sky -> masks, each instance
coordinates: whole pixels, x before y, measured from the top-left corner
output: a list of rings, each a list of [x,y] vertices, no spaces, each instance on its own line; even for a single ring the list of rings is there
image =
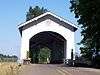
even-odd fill
[[[71,0],[0,0],[0,53],[2,53],[8,55],[17,55],[19,58],[20,54],[21,41],[21,37],[18,29],[18,25],[21,23],[25,22],[26,17],[26,13],[31,5],[33,7],[38,6],[43,7],[50,11],[54,13],[75,24],[76,26],[77,24],[77,22],[75,18],[74,19],[74,14],[70,12],[69,6],[70,8],[70,3],[69,1]],[[79,27],[78,29],[75,33],[75,44],[76,42],[77,43],[81,40],[80,29]],[[79,46],[76,44],[75,45],[75,46],[78,51]]]

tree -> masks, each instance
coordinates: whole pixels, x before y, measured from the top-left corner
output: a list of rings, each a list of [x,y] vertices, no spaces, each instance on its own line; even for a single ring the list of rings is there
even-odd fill
[[[0,62],[16,62],[18,59],[19,58],[15,55],[11,55],[13,56],[9,55],[6,55],[0,54]]]
[[[79,19],[77,21],[81,28],[82,29],[81,34],[83,37],[80,43],[81,44],[84,46],[80,48],[81,50],[82,55],[87,57],[89,59],[87,60],[92,60],[92,56],[94,52],[95,52],[97,56],[100,51],[100,0],[70,0],[71,5],[70,9],[72,13],[73,11],[75,15],[75,18]],[[95,50],[93,53],[92,50],[95,49]]]
[[[47,10],[47,9],[42,8],[44,7],[40,8],[39,6],[36,6],[33,8],[30,6],[29,10],[26,15],[26,21],[27,21],[40,15],[48,11]]]
[[[38,60],[39,52],[40,51],[38,47],[33,47],[35,48],[31,48],[30,47],[29,56],[31,59],[31,63],[39,63],[39,58]]]
[[[39,56],[38,56],[40,64],[41,63],[49,63],[50,59],[50,53],[51,53],[49,48],[45,47],[41,49],[40,48]]]

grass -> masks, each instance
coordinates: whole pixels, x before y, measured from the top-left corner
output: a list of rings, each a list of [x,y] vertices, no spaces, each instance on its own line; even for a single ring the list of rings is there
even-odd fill
[[[21,72],[22,66],[17,64],[18,63],[10,62],[3,62],[1,63],[0,64],[0,75],[19,75],[20,70]]]

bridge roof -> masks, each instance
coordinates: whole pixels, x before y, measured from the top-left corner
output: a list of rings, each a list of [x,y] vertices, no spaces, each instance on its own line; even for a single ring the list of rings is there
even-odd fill
[[[43,14],[28,21],[20,24],[19,26],[18,24],[18,27],[20,31],[21,34],[22,32],[22,31],[28,28],[41,22],[47,19],[49,19],[67,28],[74,32],[77,30],[77,26],[67,20],[64,19],[50,12],[47,12]]]

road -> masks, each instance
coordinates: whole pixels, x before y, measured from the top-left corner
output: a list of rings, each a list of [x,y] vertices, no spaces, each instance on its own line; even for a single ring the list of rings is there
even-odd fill
[[[26,65],[20,73],[20,75],[100,75],[100,70],[98,69],[85,68],[73,67],[63,67],[62,65],[58,65],[46,64],[32,64],[30,65]]]

